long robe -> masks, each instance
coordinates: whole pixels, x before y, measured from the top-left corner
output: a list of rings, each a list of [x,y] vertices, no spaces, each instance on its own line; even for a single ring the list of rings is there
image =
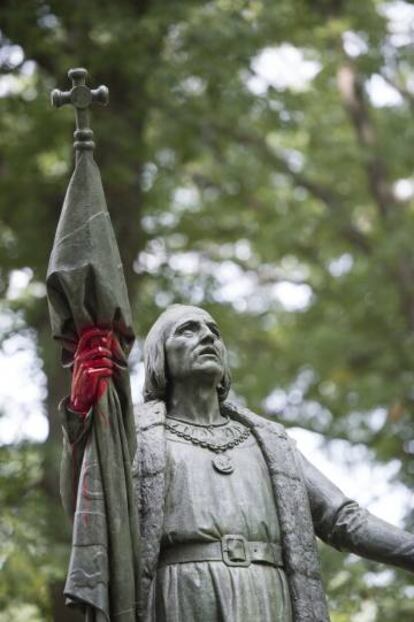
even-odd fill
[[[241,535],[248,541],[280,544],[280,527],[269,473],[262,453],[254,437],[250,437],[240,445],[229,452],[234,466],[234,472],[228,475],[218,473],[212,466],[212,452],[171,434],[167,434],[167,464],[165,510],[161,549],[194,542],[203,543],[216,542],[229,533]],[[288,583],[284,570],[264,563],[252,563],[247,567],[230,567],[219,561],[199,561],[190,563],[165,565],[158,569],[152,585],[148,621],[153,622],[171,622],[217,620],[229,622],[250,622],[255,619],[264,622],[292,622]]]

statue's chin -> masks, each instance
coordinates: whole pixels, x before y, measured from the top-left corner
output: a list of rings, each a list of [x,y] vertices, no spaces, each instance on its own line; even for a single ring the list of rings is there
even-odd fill
[[[204,373],[210,375],[218,375],[221,377],[223,373],[223,368],[220,362],[216,356],[208,355],[203,355],[198,358],[193,367],[193,373]]]

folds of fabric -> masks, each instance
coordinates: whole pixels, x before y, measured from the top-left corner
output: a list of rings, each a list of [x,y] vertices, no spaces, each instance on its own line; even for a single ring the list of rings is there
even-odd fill
[[[91,415],[92,420],[81,467],[77,490],[73,529],[71,558],[65,592],[71,604],[78,604],[86,610],[90,620],[117,620],[121,622],[135,621],[139,580],[139,528],[131,481],[131,462],[136,449],[136,442],[127,363],[127,356],[134,340],[129,302],[119,253],[106,204],[99,171],[90,151],[81,151],[78,155],[75,169],[67,191],[55,238],[48,269],[47,286],[50,316],[53,336],[62,343],[62,363],[70,364],[79,336],[85,329],[93,326],[113,330],[122,348],[114,378],[109,380],[107,390],[100,397]]]

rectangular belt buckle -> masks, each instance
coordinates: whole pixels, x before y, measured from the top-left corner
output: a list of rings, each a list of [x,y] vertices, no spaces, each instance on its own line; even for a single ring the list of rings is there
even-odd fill
[[[235,534],[229,534],[222,537],[221,541],[222,555],[224,563],[229,566],[249,567],[251,563],[251,560],[247,540],[242,536]]]

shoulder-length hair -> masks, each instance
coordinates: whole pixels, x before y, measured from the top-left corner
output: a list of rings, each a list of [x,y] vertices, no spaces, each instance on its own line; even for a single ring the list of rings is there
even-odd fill
[[[158,318],[150,330],[146,339],[144,346],[144,364],[145,368],[144,397],[144,401],[158,400],[167,401],[169,386],[169,380],[167,370],[165,348],[165,344],[174,323],[178,320],[180,315],[191,310],[204,313],[208,313],[197,307],[176,304],[169,307]],[[227,398],[231,385],[231,375],[226,351],[224,362],[224,373],[217,387],[218,399],[223,402]]]

